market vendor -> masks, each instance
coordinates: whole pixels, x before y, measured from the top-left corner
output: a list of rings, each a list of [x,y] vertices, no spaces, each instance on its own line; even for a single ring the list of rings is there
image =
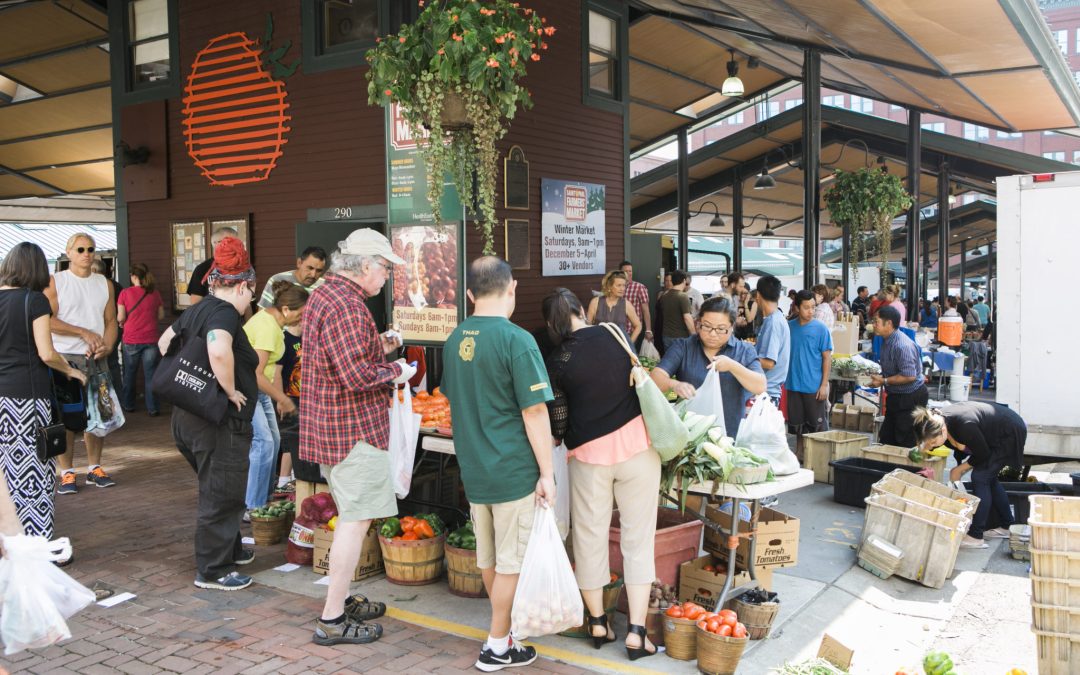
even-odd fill
[[[948,406],[940,410],[916,409],[913,413],[912,421],[915,438],[924,451],[946,445],[967,455],[966,459],[950,471],[950,480],[957,481],[970,469],[974,493],[980,500],[967,536],[960,544],[966,548],[987,548],[984,538],[1009,538],[1009,525],[1014,522],[1007,494],[997,477],[1004,466],[1018,467],[1022,465],[1027,432],[1026,424],[1018,414],[1005,406],[994,403],[970,401]],[[1001,526],[990,530],[985,529],[992,509],[997,515]]]
[[[908,448],[913,447],[916,441],[911,424],[912,411],[917,407],[927,405],[929,396],[922,370],[921,349],[914,341],[898,330],[902,320],[899,311],[887,305],[881,308],[874,320],[875,334],[883,338],[880,356],[881,374],[870,375],[873,387],[884,387],[886,394],[884,420],[879,434],[880,443]]]
[[[674,341],[669,346],[660,363],[651,373],[653,380],[663,392],[673,391],[682,398],[691,399],[703,382],[710,367],[719,372],[725,425],[728,436],[736,436],[749,397],[765,392],[767,381],[754,346],[732,336],[736,320],[736,311],[728,297],[716,297],[708,300],[703,304],[695,324],[696,333],[687,338]]]

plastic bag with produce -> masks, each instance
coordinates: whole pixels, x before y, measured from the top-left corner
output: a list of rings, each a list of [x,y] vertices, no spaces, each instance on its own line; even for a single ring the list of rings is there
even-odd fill
[[[735,442],[737,446],[747,448],[755,454],[769,461],[775,475],[780,476],[794,474],[799,470],[800,464],[795,454],[791,452],[787,442],[786,425],[783,416],[773,403],[766,393],[757,396],[750,411],[740,425],[737,437]]]
[[[557,633],[581,625],[584,607],[574,574],[558,531],[553,508],[544,505],[536,509],[533,526],[524,556],[511,614],[511,632],[519,639]]]

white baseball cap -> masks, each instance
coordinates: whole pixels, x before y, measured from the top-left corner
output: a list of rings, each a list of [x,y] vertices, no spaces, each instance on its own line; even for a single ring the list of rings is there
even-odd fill
[[[394,254],[390,243],[384,235],[372,228],[362,228],[351,233],[345,241],[339,242],[339,249],[342,254],[353,255],[379,256],[394,264],[405,264],[404,259]]]

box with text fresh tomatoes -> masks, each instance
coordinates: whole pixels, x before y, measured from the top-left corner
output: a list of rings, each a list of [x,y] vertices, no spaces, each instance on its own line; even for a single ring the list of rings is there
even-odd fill
[[[764,506],[760,511],[756,530],[755,557],[755,567],[790,567],[797,564],[800,529],[799,519]],[[705,551],[713,553],[726,559],[728,552],[726,546],[726,537],[706,526],[703,547]],[[713,523],[717,523],[727,531],[731,526],[731,515],[710,504],[706,511],[706,518]],[[747,567],[749,553],[749,541],[745,538],[740,538],[736,554],[736,563],[741,567]],[[740,519],[739,532],[748,532],[751,526],[747,521]]]
[[[714,608],[726,581],[727,563],[710,554],[708,554],[682,564],[679,570],[679,589],[678,598],[680,602],[693,602],[709,609]],[[758,586],[771,591],[772,583],[772,568],[755,568],[755,574]],[[732,587],[736,588],[751,583],[750,574],[745,571],[738,571]]]
[[[369,528],[363,543],[360,559],[353,575],[352,581],[357,581],[371,577],[385,571],[376,527],[374,523]],[[330,530],[324,525],[319,525],[314,530],[314,545],[313,572],[320,574],[329,574],[329,550],[334,538],[335,532]]]

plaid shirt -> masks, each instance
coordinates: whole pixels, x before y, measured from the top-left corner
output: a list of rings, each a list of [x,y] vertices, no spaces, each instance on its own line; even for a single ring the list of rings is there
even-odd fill
[[[629,281],[625,293],[625,298],[633,307],[637,314],[639,319],[643,324],[643,331],[651,331],[653,327],[644,325],[645,317],[644,309],[649,305],[649,297],[647,287],[639,282],[633,281]]]
[[[358,284],[342,276],[329,274],[321,288],[312,293],[303,317],[304,383],[301,389],[300,444],[300,459],[323,464],[337,464],[344,460],[356,443],[361,440],[377,448],[387,449],[389,436],[389,411],[392,389],[388,384],[401,373],[400,367],[387,362],[375,322],[365,304],[367,296]]]
[[[906,384],[888,384],[884,387],[889,394],[904,394],[914,392],[922,386],[925,378],[922,373],[921,350],[912,338],[897,329],[889,338],[883,340],[880,353],[880,364],[883,376],[887,377],[895,375],[906,376],[914,376],[915,380]]]

